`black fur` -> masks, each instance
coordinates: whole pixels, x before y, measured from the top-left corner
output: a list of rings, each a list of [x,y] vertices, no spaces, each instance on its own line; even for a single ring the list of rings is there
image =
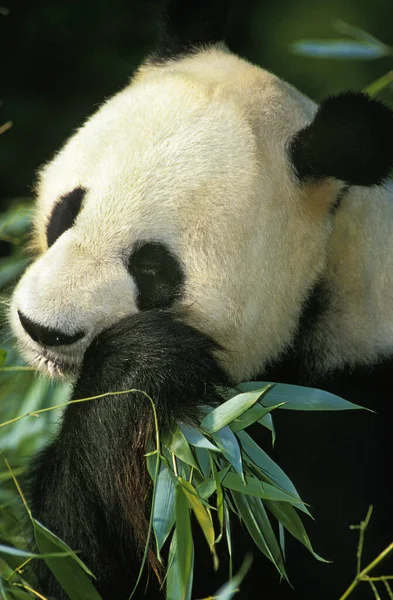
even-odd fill
[[[229,0],[200,0],[196,2],[192,0],[169,0],[166,10],[161,36],[156,53],[150,58],[154,62],[158,62],[194,51],[201,46],[214,44],[224,40],[225,24],[228,8]]]
[[[126,600],[134,585],[147,532],[150,485],[145,466],[144,453],[154,433],[151,405],[147,398],[138,392],[69,405],[65,412],[59,435],[36,461],[32,477],[31,496],[33,515],[80,552],[82,558],[98,578],[97,588],[105,600]],[[218,345],[166,312],[148,311],[124,319],[98,336],[87,351],[80,376],[73,393],[73,398],[82,398],[106,392],[138,389],[146,391],[155,402],[161,431],[168,430],[177,419],[194,422],[200,403],[211,403],[217,401],[212,384],[225,382],[226,378],[212,354]],[[60,599],[66,598],[47,568],[43,567],[41,577],[43,593]],[[158,592],[157,581],[153,576],[147,598],[156,599]],[[150,565],[157,571],[157,564],[150,552]],[[146,581],[142,581],[137,598],[141,598]]]
[[[80,331],[70,335],[44,326],[35,322],[29,318],[25,316],[22,312],[18,310],[19,319],[24,329],[33,340],[45,346],[52,347],[63,345],[71,345],[84,337],[84,332]]]
[[[350,184],[368,186],[382,183],[387,177],[393,164],[393,112],[380,102],[360,92],[348,92],[330,97],[322,102],[312,122],[294,136],[289,146],[291,160],[298,176],[301,181],[335,178]]]
[[[175,300],[180,298],[184,279],[184,275],[178,260],[168,249],[164,244],[156,242],[145,243],[134,250],[129,260],[128,268],[137,286],[137,305],[140,310],[146,310],[156,308],[169,308]]]
[[[60,197],[60,198],[55,205],[47,225],[46,231],[48,247],[49,247],[67,230],[71,228],[80,210],[83,199],[86,193],[85,189],[81,187],[76,187],[70,192]]]

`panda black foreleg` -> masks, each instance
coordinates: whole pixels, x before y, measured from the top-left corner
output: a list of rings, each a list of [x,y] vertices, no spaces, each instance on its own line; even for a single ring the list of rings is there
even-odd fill
[[[77,551],[98,579],[97,588],[104,599],[127,598],[132,590],[138,571],[148,523],[150,485],[144,458],[146,447],[154,432],[151,405],[143,394],[129,393],[68,405],[58,437],[36,460],[32,473],[31,498],[33,515]],[[212,354],[217,347],[212,341],[181,322],[169,313],[151,310],[126,318],[98,336],[87,351],[79,378],[73,392],[73,399],[136,388],[147,392],[155,402],[160,428],[168,429],[175,420],[194,421],[201,403],[214,402],[213,383],[224,383],[225,377]],[[43,566],[40,576],[44,592],[57,598],[66,598],[47,568]],[[158,589],[151,577],[149,597],[157,599]],[[154,556],[151,552],[149,563],[155,568]]]

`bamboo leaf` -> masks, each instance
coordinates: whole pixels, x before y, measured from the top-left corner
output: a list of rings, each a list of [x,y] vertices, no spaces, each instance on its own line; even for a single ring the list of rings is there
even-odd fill
[[[302,501],[293,483],[285,473],[252,439],[246,432],[242,431],[237,433],[237,436],[245,453],[251,460],[262,472],[270,484],[271,483],[284,491],[300,503],[295,506],[309,515],[310,513]]]
[[[166,600],[191,600],[192,585],[193,581],[194,559],[194,551],[193,544],[191,549],[192,555],[190,574],[186,594],[183,593],[180,578],[179,557],[177,543],[177,536],[175,531],[171,542],[168,559],[168,568],[166,582]]]
[[[101,597],[86,574],[93,576],[89,570],[84,564],[66,544],[35,519],[32,519],[37,547],[42,554],[49,554],[61,550],[70,553],[70,556],[65,558],[46,558],[45,562],[71,600],[102,600]]]
[[[227,426],[212,434],[212,436],[217,445],[220,449],[224,456],[233,467],[239,473],[243,476],[242,458],[240,449],[239,444],[236,437],[228,426]]]
[[[249,554],[244,560],[239,570],[233,578],[218,590],[214,596],[214,600],[232,600],[233,596],[239,591],[239,587],[244,578],[249,570],[252,563],[252,558]]]
[[[322,562],[331,562],[324,559],[313,551],[311,543],[300,517],[291,505],[287,503],[274,502],[266,501],[265,504],[268,509],[286,529],[310,551],[316,559]]]
[[[379,43],[372,43],[367,41],[344,39],[309,39],[307,40],[300,40],[290,45],[290,49],[293,53],[308,56],[325,59],[355,59],[372,60],[391,55],[389,47]]]
[[[221,479],[222,485],[226,488],[243,494],[260,498],[285,502],[298,506],[301,502],[300,500],[277,487],[261,481],[255,477],[247,475],[247,483],[245,484],[237,473],[229,472]]]
[[[261,551],[276,567],[280,571],[279,565],[275,562],[275,558],[271,551],[263,533],[246,497],[236,492],[232,492],[232,496],[240,514],[241,518],[245,524],[254,542]],[[285,577],[287,579],[286,574]]]
[[[177,572],[179,580],[179,585],[182,599],[187,597],[188,592],[193,569],[193,541],[190,516],[189,503],[184,490],[178,482],[176,485],[175,498],[176,530],[175,529],[176,539],[176,558]]]
[[[204,478],[208,478],[210,475],[210,456],[208,450],[204,448],[196,447],[195,448],[195,452],[200,468],[200,470]]]
[[[158,475],[156,485],[156,491],[154,500],[153,515],[153,528],[155,536],[157,548],[157,555],[160,561],[160,551],[175,523],[175,486],[171,474],[167,468],[162,466]]]
[[[163,440],[163,444],[176,456],[184,462],[192,466],[199,471],[199,467],[194,457],[186,438],[181,430],[177,426],[171,433],[168,438]]]
[[[353,410],[358,409],[369,410],[365,408],[343,399],[331,393],[322,390],[295,385],[281,384],[277,384],[264,396],[264,406],[273,406],[279,403],[284,403],[279,410],[310,410],[314,411],[321,410]],[[267,382],[248,382],[239,384],[238,388],[243,391],[258,390],[263,389]]]
[[[272,411],[277,408],[281,407],[285,403],[279,403],[275,405],[266,407],[257,402],[255,405],[244,413],[229,425],[233,433],[244,429],[250,426],[255,422],[260,422]]]
[[[199,430],[184,423],[180,423],[179,426],[181,430],[186,438],[189,444],[201,448],[205,448],[208,450],[220,452],[220,449],[210,442]]]
[[[230,424],[258,401],[258,400],[269,388],[271,384],[267,384],[264,389],[257,391],[258,392],[253,391],[239,394],[228,400],[216,408],[210,411],[204,418],[201,423],[201,428],[206,432],[211,434]]]
[[[210,550],[213,556],[214,568],[216,571],[218,567],[218,559],[215,548],[215,534],[210,510],[206,508],[198,497],[196,490],[192,484],[182,479],[181,483],[183,487],[183,490],[194,513],[202,530],[208,544]]]
[[[196,489],[199,496],[205,500],[207,500],[216,490],[216,483],[214,479],[213,478],[204,479],[202,483],[198,485]]]
[[[264,536],[265,541],[273,558],[273,561],[283,578],[285,578],[288,582],[288,577],[285,568],[283,556],[264,506],[260,498],[248,497],[247,500],[250,508],[260,529]]]
[[[10,546],[5,545],[0,543],[0,554],[4,554],[9,555],[21,557],[32,558],[37,558],[41,559],[48,558],[57,558],[62,557],[71,556],[71,552],[58,552],[47,554],[39,554],[32,552],[23,550]]]

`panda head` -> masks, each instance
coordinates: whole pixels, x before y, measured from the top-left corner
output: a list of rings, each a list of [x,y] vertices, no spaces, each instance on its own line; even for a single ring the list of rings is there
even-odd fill
[[[218,43],[175,59],[149,61],[141,67],[129,85],[100,108],[41,171],[37,188],[34,236],[38,256],[19,282],[13,297],[10,315],[13,330],[28,362],[52,374],[77,375],[86,350],[98,334],[127,315],[151,309],[170,311],[220,344],[219,360],[234,381],[253,376],[291,343],[307,295],[325,268],[328,242],[332,227],[332,210],[346,186],[381,184],[392,162],[392,115],[387,108],[361,94],[345,94],[326,100],[319,109],[299,92],[269,73],[234,56]]]

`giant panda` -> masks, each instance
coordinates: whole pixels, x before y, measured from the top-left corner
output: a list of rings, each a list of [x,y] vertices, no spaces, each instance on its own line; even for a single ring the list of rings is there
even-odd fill
[[[160,49],[143,63],[125,89],[107,101],[67,142],[39,174],[33,238],[38,256],[16,286],[9,312],[13,330],[27,362],[51,376],[64,376],[73,382],[73,399],[133,388],[145,390],[156,402],[160,427],[169,429],[175,420],[194,421],[201,404],[218,402],[216,385],[234,385],[246,380],[277,381],[322,387],[373,410],[344,413],[276,411],[277,443],[271,454],[294,481],[316,520],[307,524],[316,551],[332,563],[319,563],[288,536],[285,549],[291,586],[282,581],[267,560],[254,549],[254,563],[237,597],[298,600],[339,598],[355,575],[358,533],[348,528],[364,519],[370,503],[375,509],[366,535],[364,560],[370,560],[393,540],[393,492],[391,468],[393,317],[393,193],[386,179],[393,162],[393,116],[389,109],[359,92],[349,92],[325,99],[319,107],[283,80],[231,53],[223,43],[225,3],[169,1]],[[143,396],[131,394],[67,406],[59,431],[31,468],[30,496],[33,514],[77,551],[97,577],[95,585],[105,600],[129,598],[138,571],[146,532],[150,489],[144,455],[153,430],[151,412]],[[193,599],[211,596],[227,576],[210,572],[202,552],[197,557]],[[153,572],[158,568],[151,550],[149,585],[140,587],[136,597],[159,599],[161,592]],[[65,597],[48,571],[40,572],[43,594],[60,599]],[[240,564],[247,549],[247,537],[235,520],[235,563]],[[373,598],[371,587],[362,583],[352,598]]]

